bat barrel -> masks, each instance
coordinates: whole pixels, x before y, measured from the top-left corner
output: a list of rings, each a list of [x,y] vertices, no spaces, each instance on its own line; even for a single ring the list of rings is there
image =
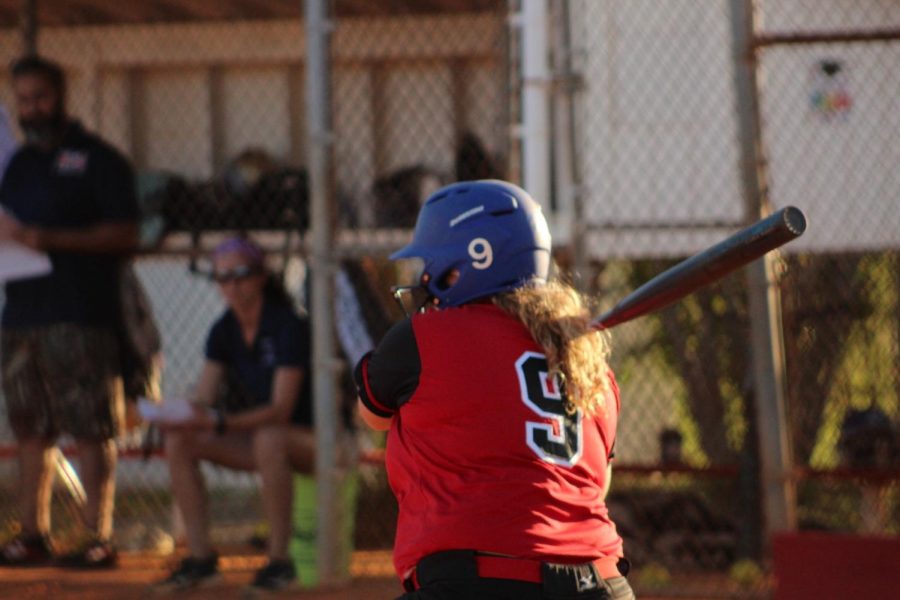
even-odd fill
[[[806,231],[807,222],[804,213],[796,207],[788,206],[773,213],[769,216],[665,271],[637,289],[593,322],[594,328],[607,328],[661,308],[745,265],[768,252],[802,235]]]
[[[788,206],[771,215],[776,216],[780,214],[785,227],[793,234],[793,237],[798,237],[805,232],[807,225],[807,221],[803,212],[799,209],[793,206]]]

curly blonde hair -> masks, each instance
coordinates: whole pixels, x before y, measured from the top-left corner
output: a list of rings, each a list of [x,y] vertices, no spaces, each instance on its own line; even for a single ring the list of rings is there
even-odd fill
[[[610,390],[607,360],[610,350],[608,333],[591,328],[592,315],[590,307],[580,293],[569,285],[558,281],[552,281],[544,285],[526,286],[493,297],[494,304],[523,323],[536,341],[543,349],[552,375],[556,376],[566,393],[569,412],[580,409],[586,414],[602,413],[606,406],[605,399]]]

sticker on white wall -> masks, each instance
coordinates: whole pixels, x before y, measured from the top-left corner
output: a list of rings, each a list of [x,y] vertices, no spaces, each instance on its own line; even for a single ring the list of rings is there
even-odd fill
[[[841,61],[833,59],[824,59],[819,61],[815,67],[810,101],[811,108],[818,117],[828,122],[832,122],[846,119],[852,107],[853,102],[847,81],[846,71]]]

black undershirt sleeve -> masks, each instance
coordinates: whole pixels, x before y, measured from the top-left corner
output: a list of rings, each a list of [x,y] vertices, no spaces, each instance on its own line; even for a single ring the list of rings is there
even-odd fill
[[[375,414],[384,417],[390,417],[413,396],[418,386],[421,364],[417,344],[410,319],[404,319],[389,330],[375,349],[364,356],[356,366],[354,376],[359,396],[364,405]]]

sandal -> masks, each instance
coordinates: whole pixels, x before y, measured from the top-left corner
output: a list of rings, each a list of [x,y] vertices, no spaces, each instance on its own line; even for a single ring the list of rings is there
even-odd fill
[[[71,568],[91,569],[96,568],[107,568],[115,566],[117,562],[117,553],[115,549],[109,541],[102,540],[94,538],[88,541],[80,548],[72,552],[62,555],[56,562],[57,566]]]
[[[0,547],[0,564],[10,566],[40,566],[48,564],[53,558],[52,547],[48,537],[42,534],[19,534]]]

